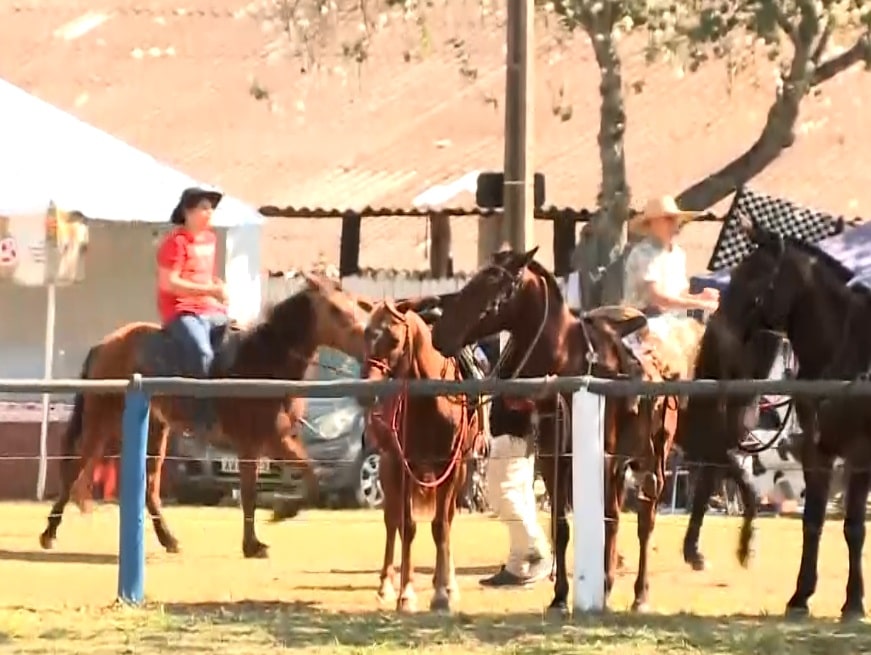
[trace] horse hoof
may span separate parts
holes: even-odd
[[[741,548],[738,552],[738,560],[740,565],[744,568],[749,568],[751,562],[753,558],[753,550],[749,548],[745,550],[746,549]]]
[[[52,550],[55,542],[55,538],[45,533],[42,533],[39,538],[39,541],[42,548],[46,550]]]
[[[807,619],[810,614],[808,606],[792,606],[788,605],[785,612],[785,619],[798,621]]]
[[[631,607],[632,612],[640,614],[647,614],[650,610],[650,604],[646,601],[641,601],[635,600]]]
[[[690,565],[691,569],[694,571],[699,572],[707,570],[709,566],[704,556],[700,553],[686,553],[685,551],[684,558],[685,562]]]
[[[243,544],[243,554],[245,558],[252,559],[264,559],[268,558],[268,546],[258,541],[250,544]]]
[[[406,614],[415,613],[417,610],[417,606],[416,599],[412,597],[403,597],[398,600],[397,607],[397,612]]]
[[[865,611],[862,607],[858,608],[842,609],[841,614],[841,623],[853,623],[861,621],[865,619]]]
[[[568,617],[569,613],[567,605],[565,602],[558,602],[554,601],[547,609],[547,618],[553,620],[562,620]]]
[[[391,586],[386,585],[379,588],[377,595],[379,602],[384,603],[392,603],[396,601],[396,593],[395,589]]]
[[[170,554],[177,554],[181,552],[180,546],[179,546],[178,542],[170,542],[164,546],[166,552]]]
[[[450,598],[446,595],[434,595],[431,600],[430,605],[430,611],[439,612],[450,612],[451,610]]]

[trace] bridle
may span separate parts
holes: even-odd
[[[444,471],[434,480],[429,481],[421,480],[413,471],[405,453],[405,442],[408,429],[408,394],[407,383],[394,402],[390,417],[376,416],[392,437],[392,447],[396,449],[405,473],[414,483],[423,488],[438,488],[450,477],[462,458],[468,430],[468,406],[465,402],[461,403],[463,414],[460,428],[452,444],[449,462]],[[366,365],[376,368],[387,378],[395,378],[398,366],[404,359],[409,372],[412,368],[414,355],[412,346],[411,329],[407,316],[400,313],[387,302],[385,306],[390,315],[404,326],[405,335],[401,341],[402,353],[400,360],[392,366],[388,361],[371,356],[367,352]],[[451,358],[446,358],[440,377],[444,379]],[[407,381],[407,375],[402,377]],[[403,475],[403,490],[405,484]]]

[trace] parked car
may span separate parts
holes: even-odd
[[[315,468],[319,483],[320,499],[331,505],[351,505],[373,508],[380,507],[383,497],[378,475],[379,454],[366,446],[364,436],[364,413],[354,398],[310,398],[303,421],[302,437]],[[238,488],[238,461],[234,454],[195,438],[175,438],[173,442],[173,455],[181,459],[176,469],[175,490],[176,499],[182,503],[214,505],[233,495]],[[284,517],[294,516],[306,502],[307,490],[300,470],[262,459],[258,485],[258,505],[271,505]],[[350,358],[334,350],[322,349],[312,377],[320,380],[359,376],[359,365]]]

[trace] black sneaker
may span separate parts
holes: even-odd
[[[528,577],[520,577],[508,571],[504,564],[497,573],[490,577],[479,580],[479,584],[488,587],[521,587],[527,585],[530,581]]]

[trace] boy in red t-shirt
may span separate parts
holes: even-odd
[[[198,356],[194,373],[198,377],[207,377],[214,357],[214,343],[227,325],[227,296],[224,282],[215,275],[215,266],[217,237],[211,226],[212,212],[223,196],[217,191],[194,187],[183,192],[170,220],[175,227],[162,239],[157,252],[158,277],[157,304],[162,324],[169,334],[181,343],[185,354],[196,352]],[[197,426],[207,430],[212,420],[209,402],[197,403]]]

